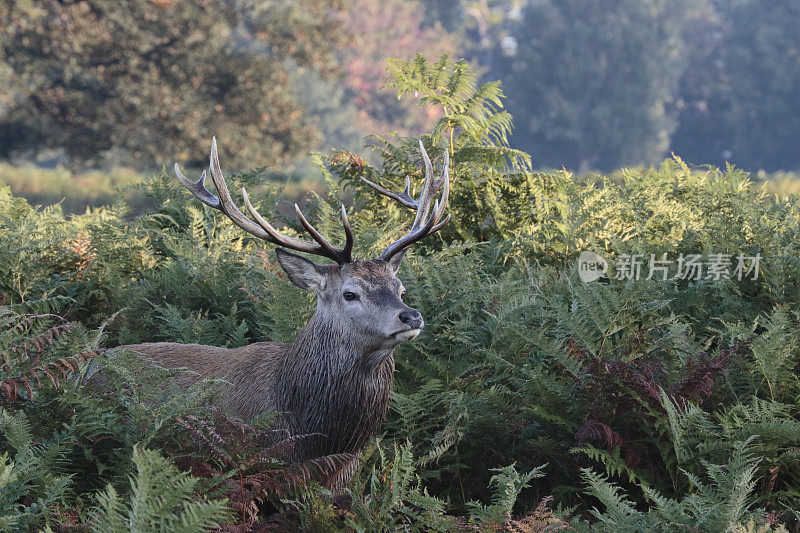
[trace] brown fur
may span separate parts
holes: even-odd
[[[276,249],[279,262],[293,284],[317,293],[317,311],[292,344],[262,343],[231,350],[205,346],[168,343],[142,344],[129,346],[149,359],[171,367],[187,367],[203,377],[223,378],[230,383],[225,398],[230,410],[244,418],[250,418],[268,409],[281,412],[279,424],[295,435],[321,432],[325,437],[302,440],[295,450],[295,460],[302,460],[335,453],[358,454],[378,429],[388,409],[394,369],[393,349],[401,342],[414,339],[425,325],[420,314],[402,302],[403,286],[395,275],[408,247],[440,229],[451,215],[444,217],[449,195],[449,153],[445,150],[441,179],[434,178],[432,165],[421,140],[419,144],[425,167],[425,182],[417,199],[409,197],[409,182],[403,193],[393,193],[362,177],[367,185],[417,212],[410,231],[384,249],[378,260],[362,261],[352,260],[353,236],[343,204],[341,212],[346,244],[337,250],[312,227],[295,205],[300,220],[315,242],[288,237],[276,231],[253,207],[243,188],[243,196],[250,218],[243,214],[231,197],[220,168],[216,142],[213,138],[209,170],[219,198],[205,188],[205,171],[198,182],[186,178],[175,164],[176,174],[185,187],[204,203],[223,212],[237,225],[252,235],[277,245],[334,260],[336,265],[320,265],[280,248]],[[334,487],[346,483],[355,468],[351,463],[334,482]],[[440,190],[441,198],[432,203]]]
[[[316,433],[325,435],[302,440],[295,450],[295,461],[336,453],[359,454],[377,431],[388,410],[394,370],[393,349],[400,341],[416,336],[411,328],[401,331],[410,335],[398,337],[391,333],[405,325],[397,318],[401,312],[417,312],[401,302],[402,285],[395,275],[396,266],[380,260],[356,262],[340,266],[320,266],[286,252],[280,252],[281,264],[295,283],[318,292],[318,310],[291,344],[263,342],[232,349],[194,344],[152,343],[126,346],[150,360],[170,368],[185,367],[197,373],[199,378],[221,378],[229,383],[224,394],[227,409],[246,420],[268,410],[282,413],[277,424],[294,435]],[[335,489],[346,483],[357,465],[351,464],[331,484]],[[359,291],[360,303],[343,301],[342,291]]]

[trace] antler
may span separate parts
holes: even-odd
[[[212,181],[220,198],[205,189],[206,170],[203,171],[198,181],[194,182],[186,178],[175,163],[175,172],[183,185],[202,202],[211,207],[220,210],[238,226],[254,236],[283,247],[298,251],[329,258],[341,265],[352,261],[353,236],[344,205],[341,208],[341,218],[346,237],[345,246],[340,249],[334,247],[310,224],[300,210],[299,206],[295,203],[295,210],[302,225],[316,242],[309,241],[281,234],[257,212],[251,203],[245,188],[242,188],[243,199],[247,210],[255,222],[242,213],[231,198],[219,164],[216,140],[213,137],[209,165]]]
[[[450,213],[442,220],[449,198],[449,152],[445,150],[443,169],[440,179],[433,179],[433,167],[421,140],[420,147],[425,165],[425,180],[419,197],[415,200],[410,195],[410,179],[407,175],[404,191],[400,193],[393,192],[367,179],[362,177],[363,181],[382,195],[389,197],[418,212],[409,232],[398,240],[393,242],[383,250],[379,258],[387,261],[393,256],[406,250],[409,246],[441,229],[449,221]],[[442,190],[441,198],[436,200],[431,212],[431,202],[440,189]]]

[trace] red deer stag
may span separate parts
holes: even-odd
[[[219,198],[205,188],[206,171],[196,183],[186,178],[175,163],[175,171],[181,182],[203,203],[222,212],[243,230],[277,246],[277,259],[291,281],[300,288],[317,292],[317,310],[292,343],[262,342],[232,349],[201,345],[161,342],[126,346],[148,359],[167,367],[186,367],[202,377],[225,379],[228,383],[224,398],[230,411],[247,420],[267,410],[282,413],[276,424],[294,435],[317,433],[325,437],[305,439],[296,445],[293,459],[299,461],[330,454],[347,453],[358,455],[377,431],[387,412],[393,381],[394,363],[393,350],[401,342],[417,338],[425,323],[420,313],[403,302],[404,288],[396,274],[406,251],[411,245],[442,228],[451,216],[445,213],[449,198],[448,153],[445,152],[442,176],[435,180],[431,162],[420,141],[420,147],[425,166],[425,179],[418,199],[411,198],[409,178],[402,193],[395,193],[365,179],[365,183],[380,193],[416,211],[414,222],[409,232],[386,247],[377,259],[359,260],[352,258],[353,236],[344,206],[340,210],[346,238],[343,248],[335,248],[309,223],[295,203],[295,209],[300,222],[315,242],[281,234],[258,213],[242,188],[244,204],[251,218],[247,217],[232,200],[219,165],[216,142],[214,138],[210,158],[210,174]],[[345,485],[358,465],[354,460],[328,483],[336,488]],[[317,264],[283,248],[332,259],[336,264]],[[440,190],[441,198],[433,202]]]

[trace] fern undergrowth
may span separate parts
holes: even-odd
[[[287,464],[287,452],[298,439],[269,429],[275,413],[244,423],[212,409],[218,384],[204,381],[183,389],[172,384],[179,372],[148,365],[116,346],[135,342],[178,341],[233,347],[264,340],[290,341],[313,312],[313,299],[287,282],[270,249],[216,212],[193,201],[171,176],[155,176],[139,187],[157,207],[134,219],[120,205],[65,218],[57,208],[36,209],[0,187],[0,530],[193,531],[208,529],[235,531],[800,531],[800,197],[774,196],[738,169],[692,168],[676,157],[655,168],[622,170],[620,179],[532,171],[530,157],[509,147],[510,124],[499,83],[482,84],[466,62],[390,61],[387,85],[440,112],[441,122],[421,139],[439,169],[446,148],[452,152],[450,222],[444,230],[409,253],[400,272],[410,303],[425,316],[425,332],[395,352],[397,371],[390,413],[345,494],[331,494],[318,483],[352,457],[325,457],[303,465]],[[370,192],[362,177],[399,190],[409,174],[417,187],[423,176],[417,139],[376,135],[368,143],[384,157],[380,168],[347,151],[314,157],[331,194],[312,196],[306,210],[319,230],[339,243],[338,197],[345,196],[359,258],[371,257],[408,228],[410,214]],[[761,257],[755,278],[615,279],[614,270],[628,257],[739,254]],[[594,251],[609,261],[609,275],[591,283],[581,281],[576,262],[580,251]],[[252,198],[261,213],[283,212],[279,191],[266,188]],[[296,220],[275,215],[272,220],[288,234],[303,234]],[[259,180],[256,172],[234,175],[230,189]]]

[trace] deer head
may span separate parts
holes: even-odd
[[[242,191],[244,205],[250,217],[246,216],[232,200],[219,164],[216,141],[213,139],[210,158],[210,175],[219,197],[205,189],[206,171],[196,183],[187,179],[175,163],[175,172],[182,183],[203,203],[221,211],[239,227],[253,235],[278,246],[276,252],[279,263],[294,285],[317,293],[317,312],[314,319],[336,326],[339,331],[360,339],[358,343],[370,351],[391,348],[400,342],[414,339],[425,325],[421,314],[403,302],[404,287],[396,275],[406,251],[413,244],[441,229],[451,217],[445,214],[449,196],[449,155],[446,151],[441,178],[433,178],[433,166],[421,142],[420,147],[426,170],[424,182],[419,197],[415,199],[410,196],[410,180],[407,176],[403,193],[392,192],[364,178],[364,182],[378,192],[417,212],[410,230],[404,236],[388,245],[376,259],[356,260],[352,258],[353,236],[344,204],[341,208],[341,218],[346,237],[343,247],[337,249],[311,225],[295,203],[295,210],[300,222],[314,241],[287,236],[277,231],[253,206],[244,187]],[[299,255],[290,253],[287,249],[331,259],[336,264],[319,264]],[[441,191],[441,199],[433,199]]]

